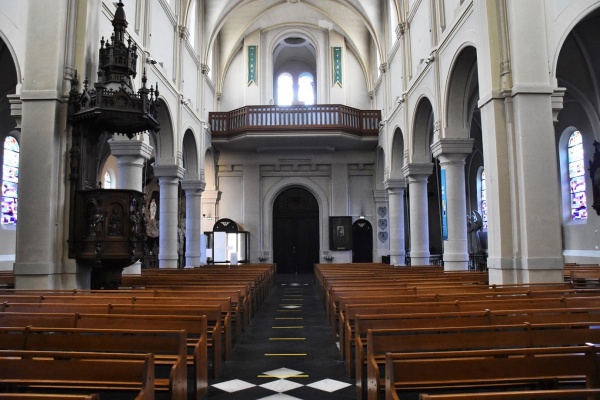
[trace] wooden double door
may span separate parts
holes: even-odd
[[[314,264],[319,262],[319,209],[317,200],[310,192],[302,188],[293,187],[282,192],[276,199],[273,206],[273,258],[277,266],[277,272],[283,274],[305,274],[314,272]]]

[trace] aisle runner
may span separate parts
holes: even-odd
[[[234,400],[313,400],[318,399],[347,400],[356,398],[355,387],[348,379],[336,345],[330,338],[330,331],[321,300],[317,297],[312,274],[298,276],[279,276],[277,286],[234,349],[231,360],[226,363],[220,382],[213,382],[206,398]]]

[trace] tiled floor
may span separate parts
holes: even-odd
[[[330,335],[331,331],[322,302],[316,292],[313,275],[278,275],[277,284],[234,348],[231,357],[224,365],[220,378],[211,382],[206,399],[249,400],[292,400],[296,399],[309,400],[345,400],[356,399],[356,388],[348,378],[336,344]]]

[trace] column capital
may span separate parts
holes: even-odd
[[[216,190],[207,190],[205,191],[204,192],[202,197],[204,199],[202,200],[216,202],[220,199],[221,192]]]
[[[389,190],[398,189],[405,189],[406,187],[406,179],[401,178],[399,179],[388,179],[383,182],[384,188],[389,191]]]
[[[185,169],[178,165],[154,165],[153,168],[154,175],[158,178],[168,178],[168,177],[181,179],[184,175]]]
[[[205,190],[206,183],[200,180],[182,180],[181,182],[181,186],[184,191],[189,192],[193,192],[197,191],[201,192]]]
[[[387,197],[386,190],[373,190],[373,197],[376,203],[377,202],[382,202],[387,201]]]
[[[153,147],[139,140],[118,140],[110,139],[108,141],[110,149],[112,155],[116,157],[125,156],[133,156],[142,157],[145,159],[150,159],[152,156]]]
[[[458,138],[454,139],[448,138],[442,138],[437,141],[430,146],[433,156],[437,158],[442,155],[462,155],[462,159],[472,152],[474,139],[472,138]]]
[[[426,178],[432,174],[434,165],[433,163],[411,163],[406,165],[401,169],[407,179],[413,179]]]

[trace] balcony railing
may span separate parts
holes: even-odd
[[[264,105],[266,106],[247,106],[227,112],[209,112],[209,121],[213,138],[224,137],[231,137],[237,134],[249,131],[279,131],[283,130],[342,131],[356,134],[362,136],[377,136],[382,113],[378,110],[360,110],[342,105],[281,106]]]

